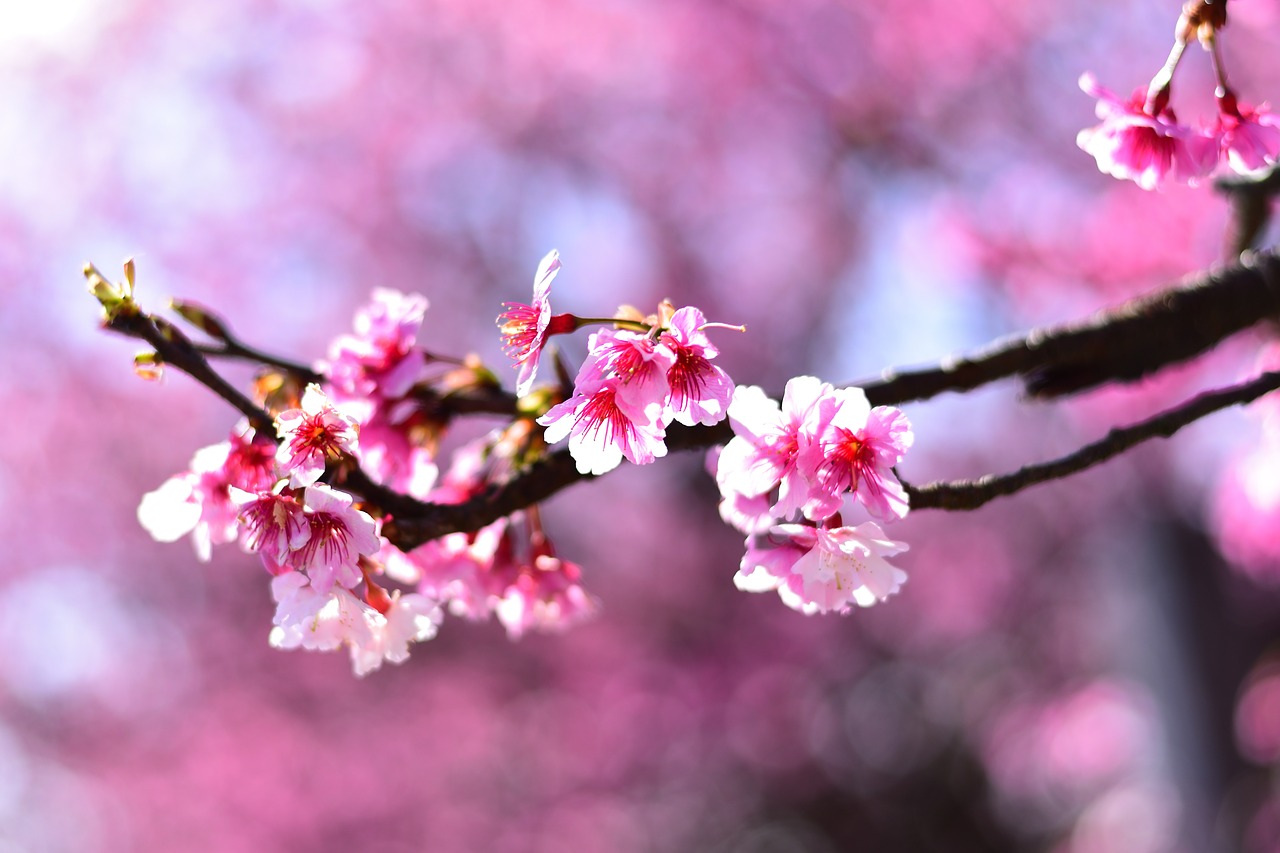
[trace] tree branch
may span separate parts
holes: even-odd
[[[878,380],[860,383],[873,405],[897,404],[929,398],[945,391],[966,391],[1012,375],[1022,376],[1029,396],[1047,398],[1078,392],[1109,381],[1133,382],[1159,369],[1197,356],[1227,337],[1268,318],[1280,317],[1280,261],[1272,251],[1246,255],[1237,265],[1187,278],[1179,285],[1144,295],[1075,323],[1034,330],[1025,335],[1001,341],[973,355],[947,359],[935,368],[887,372]]]
[[[1245,383],[1202,394],[1174,408],[1127,427],[1113,429],[1103,438],[1055,460],[1029,465],[1004,475],[988,475],[975,480],[936,482],[917,487],[904,482],[913,509],[973,510],[1001,496],[1010,495],[1037,484],[1066,477],[1102,463],[1137,445],[1158,437],[1169,437],[1188,424],[1222,409],[1249,402],[1280,387],[1280,372],[1266,372]]]
[[[1180,285],[1140,297],[1079,322],[1040,329],[995,344],[973,355],[948,359],[935,368],[886,372],[882,378],[862,385],[872,405],[890,405],[929,398],[945,391],[965,391],[1014,374],[1024,377],[1029,394],[1046,397],[1078,391],[1106,381],[1136,379],[1160,367],[1194,357],[1226,337],[1280,313],[1280,259],[1268,252],[1246,255],[1238,265],[1189,278]],[[339,481],[391,516],[384,529],[391,542],[404,551],[451,532],[471,532],[553,495],[584,478],[564,447],[460,505],[425,503],[375,483],[357,467],[340,472]],[[1265,374],[1252,383],[1207,394],[1145,422],[1122,429],[1059,460],[1027,467],[1011,474],[971,481],[911,487],[913,508],[971,509],[998,496],[1085,469],[1151,437],[1167,435],[1216,409],[1253,399],[1276,387],[1280,374]],[[108,327],[151,343],[166,362],[192,375],[248,416],[257,428],[273,431],[271,417],[219,377],[189,340],[177,344],[156,329],[157,319],[144,317]],[[669,450],[702,449],[728,442],[733,434],[727,421],[710,427],[670,426],[666,437]],[[516,400],[500,388],[475,395],[444,395],[434,402],[453,413],[489,411],[512,414]]]

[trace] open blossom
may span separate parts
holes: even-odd
[[[511,639],[517,639],[530,629],[547,632],[563,630],[575,623],[591,617],[599,610],[599,601],[580,585],[581,569],[575,564],[560,559],[549,553],[540,553],[534,557],[532,566],[523,567],[512,584],[508,586],[494,608],[496,616],[506,629]]]
[[[871,407],[860,389],[838,389],[819,402],[818,430],[812,442],[798,453],[798,465],[810,485],[810,496],[803,508],[806,516],[815,520],[827,518],[840,509],[845,491],[854,492],[861,503],[876,517],[887,520],[904,517],[908,510],[908,498],[892,470],[912,443],[914,438],[907,418],[900,410],[890,407]]]
[[[439,472],[434,452],[423,444],[415,434],[412,406],[380,405],[359,427],[357,454],[362,469],[377,483],[423,500],[435,485]],[[401,408],[409,410],[408,414],[401,412]],[[405,417],[400,422],[395,419],[401,416]]]
[[[1253,108],[1235,102],[1233,95],[1230,99],[1220,98],[1220,114],[1214,130],[1220,144],[1221,155],[1230,170],[1243,175],[1257,175],[1271,168],[1280,158],[1280,118],[1270,113],[1265,105]]]
[[[382,546],[376,523],[368,514],[354,508],[352,496],[317,483],[306,487],[304,501],[309,532],[306,543],[291,556],[291,564],[295,569],[305,570],[318,590],[326,591],[335,584],[347,588],[355,587],[364,578],[358,566],[359,557],[376,555]]]
[[[633,397],[619,391],[619,384],[616,378],[581,382],[573,397],[553,407],[536,422],[546,427],[544,439],[552,445],[568,436],[570,452],[580,473],[602,474],[616,468],[624,456],[634,464],[646,464],[666,455],[665,428],[659,423],[664,401],[651,390],[650,395]]]
[[[542,350],[549,336],[558,332],[571,331],[571,328],[552,328],[553,319],[549,299],[550,287],[561,266],[557,250],[552,250],[541,261],[535,275],[531,304],[509,302],[504,304],[506,311],[497,318],[505,352],[514,360],[519,370],[516,391],[519,396],[527,395],[535,379]]]
[[[362,409],[373,407],[378,399],[391,399],[403,396],[423,378],[426,368],[425,356],[416,346],[416,339],[429,304],[425,297],[377,287],[373,292],[371,303],[357,312],[354,322],[355,335],[341,335],[331,346],[328,360],[317,363],[317,370],[326,376],[332,396],[362,420],[366,414]]]
[[[276,575],[286,571],[293,553],[305,545],[311,534],[311,526],[302,506],[292,496],[280,494],[278,490],[255,494],[232,487],[231,500],[238,507],[241,526],[240,542],[246,551],[258,553],[269,572]]]
[[[140,524],[158,541],[171,542],[191,533],[198,560],[209,561],[213,544],[223,544],[236,540],[238,508],[232,501],[229,490],[233,487],[251,491],[267,489],[275,482],[274,443],[264,437],[256,436],[251,428],[241,424],[228,440],[197,451],[192,458],[190,470],[169,479],[160,488],[144,495],[137,512]]]
[[[678,422],[690,426],[697,424],[710,425],[724,419],[735,384],[725,371],[710,363],[720,352],[711,342],[703,329],[707,321],[701,311],[693,307],[685,307],[675,311],[661,339],[675,354],[676,359],[667,374],[670,385],[670,395],[668,415]]]
[[[719,458],[716,476],[724,498],[736,493],[748,499],[768,495],[776,486],[780,493],[769,511],[776,517],[784,518],[799,510],[808,498],[809,486],[797,463],[802,445],[807,446],[812,440],[816,422],[812,416],[819,400],[833,393],[830,385],[809,375],[788,380],[781,407],[756,386],[737,386],[727,412],[735,436],[725,447]]]
[[[276,425],[281,442],[276,458],[284,474],[289,476],[293,487],[298,488],[312,484],[323,474],[327,460],[355,454],[358,448],[358,425],[352,418],[335,408],[318,385],[312,383],[304,392],[300,408],[285,411],[276,418]]]
[[[379,614],[382,618],[370,617],[373,639],[368,645],[351,644],[350,649],[354,672],[359,677],[381,668],[383,661],[400,664],[409,658],[409,644],[430,640],[435,636],[443,616],[438,605],[432,599],[416,594],[402,595],[397,591],[391,598],[385,613]]]
[[[594,381],[612,380],[619,392],[633,399],[645,401],[666,398],[669,393],[668,371],[676,362],[676,354],[665,344],[656,341],[648,335],[628,330],[607,329],[592,334],[588,340],[589,356],[581,367],[575,380],[575,387]]]
[[[380,667],[384,660],[399,663],[408,658],[408,643],[431,639],[441,618],[435,603],[419,595],[393,596],[385,615],[342,587],[319,590],[302,573],[290,572],[272,579],[272,594],[277,606],[269,641],[274,648],[330,651],[345,645],[349,648],[355,673],[361,676]]]
[[[891,564],[884,558],[906,551],[906,544],[888,539],[881,528],[873,522],[866,522],[855,527],[821,528],[798,524],[777,525],[770,529],[767,545],[749,548],[734,583],[741,589],[752,591],[776,590],[788,606],[809,614],[823,612],[847,612],[852,604],[866,607],[885,600],[898,591],[907,578],[906,573]]]
[[[1173,183],[1194,183],[1208,175],[1216,165],[1218,152],[1216,138],[1177,123],[1171,110],[1162,107],[1153,115],[1146,111],[1146,94],[1138,91],[1129,101],[1124,101],[1100,85],[1092,74],[1084,74],[1079,81],[1082,91],[1098,100],[1096,112],[1101,124],[1078,133],[1077,145],[1096,159],[1100,170],[1117,178],[1132,180],[1144,189],[1151,190]]]

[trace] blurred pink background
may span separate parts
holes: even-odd
[[[135,521],[137,500],[230,429],[235,413],[180,374],[150,385],[132,376],[133,344],[102,333],[78,271],[90,259],[114,277],[124,256],[137,256],[140,301],[154,310],[178,295],[220,310],[247,341],[306,362],[318,357],[376,285],[425,294],[432,302],[420,342],[434,351],[478,354],[505,370],[493,321],[502,300],[525,299],[539,257],[560,249],[557,307],[590,315],[669,296],[750,331],[717,338],[732,376],[775,391],[797,373],[850,382],[894,365],[928,362],[1039,323],[1069,320],[1221,260],[1228,206],[1209,189],[1146,193],[1103,176],[1073,142],[1094,112],[1074,81],[1087,69],[1120,93],[1144,85],[1166,56],[1178,3],[1146,0],[842,2],[441,0],[437,2],[53,0],[0,6],[0,410],[0,542],[0,851],[1046,851],[1086,853],[1280,849],[1280,657],[1280,497],[1249,486],[1245,473],[1280,471],[1265,405],[1222,414],[1086,475],[966,514],[916,513],[894,528],[911,581],[893,601],[846,617],[805,617],[731,585],[743,544],[717,517],[715,487],[694,454],[571,488],[544,510],[562,555],[581,563],[604,613],[570,633],[508,642],[499,626],[450,621],[405,664],[356,681],[345,657],[268,649],[272,603],[258,562],[228,547],[200,566],[187,543],[153,544]],[[912,482],[1001,471],[1050,456],[1251,369],[1263,342],[1247,335],[1193,366],[1065,404],[1020,405],[1012,384],[908,407],[918,439],[901,472]],[[1272,0],[1234,0],[1223,47],[1242,99],[1280,102],[1280,7]],[[1208,58],[1193,49],[1175,83],[1174,103],[1184,121],[1213,108]]]

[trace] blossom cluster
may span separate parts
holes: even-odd
[[[581,474],[603,474],[626,460],[643,465],[667,454],[666,433],[671,424],[710,426],[729,418],[737,435],[723,450],[717,472],[725,518],[751,535],[736,585],[745,589],[777,589],[787,603],[805,612],[846,611],[850,602],[865,606],[893,594],[906,576],[883,559],[906,549],[888,538],[875,521],[842,527],[841,510],[849,494],[880,522],[903,517],[908,498],[892,471],[913,437],[905,417],[895,409],[871,407],[858,389],[836,389],[809,376],[791,380],[781,409],[758,388],[736,386],[716,361],[720,351],[707,334],[714,327],[698,308],[663,302],[652,316],[623,308],[615,317],[596,319],[550,313],[550,286],[562,264],[553,250],[539,264],[531,304],[509,303],[497,322],[518,373],[516,398],[499,396],[512,423],[457,447],[443,474],[437,456],[454,410],[441,403],[459,389],[492,393],[497,381],[478,362],[434,356],[417,343],[428,304],[424,298],[380,289],[356,315],[353,334],[339,336],[314,368],[280,368],[259,378],[258,393],[274,418],[274,437],[242,423],[225,442],[200,450],[183,472],[143,498],[137,516],[155,538],[169,542],[190,534],[200,559],[209,560],[213,545],[235,542],[257,556],[270,577],[276,609],[269,643],[281,649],[348,650],[358,675],[408,658],[410,644],[434,637],[445,613],[471,620],[497,619],[513,639],[531,630],[556,631],[597,613],[599,602],[583,588],[581,567],[558,556],[534,504],[472,532],[453,532],[405,551],[383,532],[397,520],[364,488],[366,503],[341,488],[354,478],[437,505],[463,504],[508,481],[564,439]],[[562,369],[559,383],[534,391],[538,365],[550,337],[598,324],[571,388]]]
[[[1226,25],[1224,12],[1191,21],[1184,10],[1171,56],[1146,90],[1139,90],[1127,101],[1100,85],[1092,74],[1083,74],[1078,82],[1085,93],[1097,100],[1096,113],[1101,124],[1079,132],[1076,145],[1095,158],[1100,170],[1117,178],[1131,180],[1147,191],[1174,184],[1194,185],[1211,176],[1229,174],[1258,177],[1273,167],[1280,158],[1280,117],[1273,115],[1265,104],[1253,106],[1240,102],[1226,80],[1216,30]],[[1188,39],[1198,37],[1213,54],[1218,113],[1213,122],[1192,126],[1180,123],[1170,105],[1172,79]]]
[[[576,375],[572,397],[549,409],[537,422],[546,427],[545,438],[550,444],[568,438],[568,447],[580,473],[602,474],[616,467],[624,457],[634,464],[646,464],[666,455],[665,434],[670,422],[711,425],[724,419],[735,384],[723,370],[711,362],[719,353],[705,332],[706,318],[697,308],[687,307],[674,311],[667,325],[656,333],[607,328],[589,336],[589,354]]]
[[[298,408],[287,410],[277,418],[280,444],[242,424],[227,441],[197,451],[189,469],[143,497],[137,514],[141,523],[158,541],[173,541],[190,533],[200,559],[209,560],[212,545],[238,541],[247,552],[257,552],[270,575],[277,608],[270,640],[277,647],[328,650],[347,645],[359,675],[378,668],[385,659],[396,663],[408,658],[408,643],[433,637],[440,617],[435,603],[418,594],[376,597],[370,559],[382,548],[378,522],[354,505],[354,497],[317,481],[328,463],[358,452],[357,422],[334,407],[317,385],[307,387]]]
[[[444,477],[438,472],[437,447],[445,426],[430,404],[457,375],[432,376],[433,357],[416,343],[427,305],[423,297],[376,289],[370,304],[356,313],[354,334],[340,336],[314,370],[323,379],[292,396],[287,382],[261,383],[269,402],[276,397],[275,436],[255,432],[248,424],[239,425],[228,440],[196,452],[189,468],[144,497],[137,512],[141,524],[158,540],[171,542],[190,534],[199,559],[209,561],[213,546],[237,541],[244,551],[257,554],[269,575],[276,611],[269,641],[277,649],[348,650],[357,675],[407,659],[410,644],[434,637],[445,611],[472,619],[497,618],[514,639],[529,630],[556,630],[595,613],[599,603],[581,587],[581,568],[558,557],[534,513],[517,513],[475,533],[454,533],[404,554],[382,535],[383,518],[373,518],[352,494],[326,484],[326,475],[358,467],[375,482],[427,501],[456,504],[482,491],[512,468],[503,430],[459,449]],[[472,379],[483,371],[458,370]]]
[[[734,583],[747,591],[777,591],[787,605],[803,612],[848,612],[851,603],[867,607],[895,593],[907,576],[884,558],[908,550],[905,544],[890,540],[875,520],[848,527],[842,522],[845,506],[851,498],[858,508],[885,523],[907,515],[908,499],[893,470],[914,440],[907,416],[893,407],[871,407],[860,388],[836,388],[814,377],[804,376],[789,380],[780,406],[756,386],[738,386],[727,411],[735,436],[713,459],[721,497],[721,518],[747,535],[746,552]]]
[[[1149,105],[1146,92],[1139,90],[1127,102],[1099,84],[1092,75],[1082,75],[1079,86],[1098,101],[1096,114],[1102,123],[1079,133],[1076,144],[1096,159],[1100,170],[1117,178],[1131,180],[1147,191],[1173,184],[1195,184],[1211,176],[1225,172],[1249,176],[1261,174],[1273,166],[1280,157],[1280,117],[1270,113],[1265,103],[1254,108],[1228,97],[1219,97],[1219,113],[1212,125],[1193,127],[1180,123],[1169,106]]]

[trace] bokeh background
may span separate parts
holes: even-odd
[[[717,519],[714,486],[693,454],[571,488],[544,509],[561,554],[582,564],[603,614],[566,634],[507,641],[499,625],[450,621],[405,664],[356,681],[344,656],[270,650],[268,579],[255,560],[226,547],[201,566],[186,543],[153,544],[134,520],[138,499],[228,432],[235,414],[182,375],[151,385],[132,376],[133,344],[102,333],[78,270],[89,259],[114,277],[124,256],[136,256],[143,305],[181,295],[220,310],[249,342],[306,361],[319,357],[376,285],[427,295],[426,347],[503,363],[493,323],[500,301],[526,298],[538,258],[558,247],[557,307],[590,315],[667,296],[750,331],[718,337],[733,377],[774,390],[803,372],[841,383],[941,357],[1040,323],[1068,320],[1222,260],[1229,206],[1209,189],[1146,193],[1100,175],[1073,140],[1094,114],[1074,81],[1086,69],[1121,93],[1143,85],[1165,58],[1178,5],[1171,0],[837,2],[833,0],[441,0],[437,2],[51,0],[0,3],[0,675],[0,851],[1058,851],[1280,851],[1280,513],[1280,439],[1264,404],[1221,415],[1088,474],[965,514],[916,513],[894,528],[911,581],[892,602],[845,617],[807,618],[731,585],[743,543]],[[1197,364],[1068,403],[1024,405],[1011,384],[909,407],[918,443],[900,470],[913,482],[1014,469],[1250,371],[1266,341],[1247,335]],[[1280,6],[1273,0],[1232,0],[1225,59],[1243,100],[1280,102]],[[1193,49],[1175,83],[1174,104],[1185,121],[1213,110],[1208,58]]]

